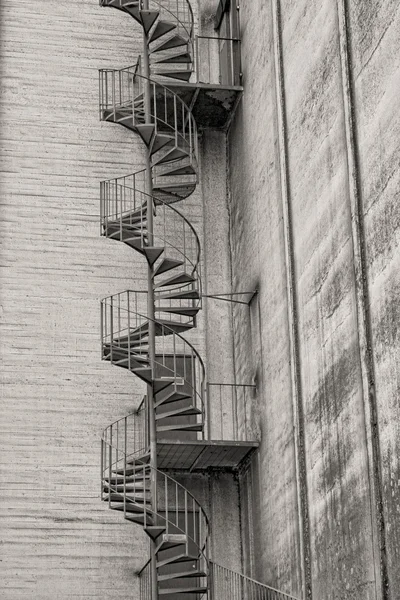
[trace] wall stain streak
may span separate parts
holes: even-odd
[[[311,552],[310,533],[309,501],[307,479],[307,464],[306,460],[304,410],[300,363],[301,358],[298,325],[298,302],[296,290],[296,275],[293,245],[293,234],[288,149],[287,121],[284,79],[281,21],[281,5],[280,0],[274,0],[271,4],[273,16],[274,56],[275,63],[277,115],[279,143],[281,190],[283,209],[284,230],[288,305],[288,316],[291,362],[292,391],[294,418],[296,465],[296,475],[297,481],[301,555],[302,583],[304,600],[312,600]]]
[[[381,467],[381,455],[377,403],[375,389],[375,367],[374,362],[369,287],[367,267],[366,248],[360,176],[360,163],[354,88],[354,74],[348,0],[338,0],[339,37],[343,87],[343,99],[347,147],[347,153],[353,246],[359,346],[364,402],[366,417],[366,434],[368,442],[368,448],[372,529],[374,537],[373,544],[375,559],[375,593],[378,600],[388,600],[392,598],[389,586],[387,559],[385,522],[383,507],[383,487]]]

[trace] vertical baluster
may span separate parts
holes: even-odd
[[[177,97],[178,96],[174,95],[174,120],[175,140],[175,144],[178,145],[178,129],[177,110]]]
[[[189,548],[188,529],[188,497],[187,492],[185,489],[184,496],[184,510],[185,526],[184,528],[186,536],[186,554],[190,553],[189,552]]]
[[[130,371],[131,369],[131,337],[130,316],[130,291],[128,291],[127,321],[128,333],[128,367]]]
[[[200,549],[201,549],[201,540],[197,540],[196,534],[197,532],[196,521],[197,517],[197,513],[196,506],[194,498],[192,498],[192,504],[193,524],[193,538],[194,540],[197,544]]]
[[[108,488],[108,501],[109,507],[111,504],[111,497],[112,477],[112,424],[110,427],[110,431],[109,452],[109,467]]]
[[[166,476],[164,476],[164,489],[165,499],[164,497],[165,505],[165,514],[166,530],[167,535],[169,531],[169,524],[170,520],[169,515],[168,491],[168,481]]]
[[[175,484],[175,520],[176,518],[175,523],[178,524],[179,522],[179,499],[179,489],[177,484]]]
[[[115,71],[112,71],[112,98],[113,114],[113,118],[115,122],[116,120],[116,107],[115,88]]]
[[[157,120],[158,122],[157,113],[156,93],[156,86],[153,82],[152,86],[153,94],[153,112],[154,112],[153,116],[153,120],[155,127],[155,136],[157,133]]]
[[[123,470],[124,468],[123,475],[123,505],[124,517],[126,517],[126,509],[127,491],[126,480],[127,458],[127,454],[126,450],[127,444],[127,417],[125,417],[124,420],[124,446],[123,463],[124,465]]]
[[[100,121],[102,117],[103,99],[103,71],[101,70],[99,70],[99,117]]]
[[[110,300],[110,361],[112,364],[113,360],[113,342],[114,330],[113,332],[114,325],[113,304],[113,298],[111,295]]]
[[[117,297],[118,298],[117,307],[117,319],[118,327],[117,331],[118,339],[118,347],[121,347],[121,300],[121,296],[119,293]]]
[[[197,377],[196,376],[196,358],[193,349],[191,349],[191,368],[192,374],[191,372],[192,384],[192,391],[193,395],[194,405],[199,408],[202,409],[202,407],[197,405],[199,404],[197,395],[196,382]]]
[[[104,441],[102,436],[101,443],[101,500],[103,500],[104,496]]]
[[[118,468],[119,460],[119,421],[117,421],[116,426],[116,464]]]
[[[108,93],[108,83],[109,71],[103,71],[105,86],[105,104],[103,99],[103,109],[106,108],[108,108],[109,104]]]

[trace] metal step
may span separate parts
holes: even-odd
[[[163,273],[180,266],[184,265],[183,261],[170,258],[166,257],[160,263],[155,270],[154,274],[154,278],[155,277]]]
[[[158,575],[157,579],[159,582],[182,578],[193,578],[206,577],[207,575],[205,572],[195,569],[192,570],[184,571],[183,572],[171,573],[163,575]]]
[[[126,490],[127,495],[137,492],[140,493],[146,491],[150,491],[149,486],[146,486],[143,482],[139,483],[133,482],[135,483],[125,483],[125,486],[122,480],[122,483],[112,484],[111,485],[107,484],[103,484],[103,490],[107,495],[111,490],[111,493],[122,493]]]
[[[140,18],[146,35],[149,35],[148,34],[158,17],[160,13],[158,10],[141,10],[140,13]]]
[[[160,133],[157,133],[153,138],[153,144],[151,145],[150,152],[151,156],[160,150],[168,144],[173,143],[175,143],[175,136],[173,135],[164,134]]]
[[[159,379],[155,379],[153,382],[153,391],[155,395],[164,389],[175,383],[176,378],[161,378]]]
[[[150,266],[152,266],[161,255],[164,252],[165,248],[163,247],[153,247],[147,246],[143,251],[147,259]]]
[[[175,24],[167,21],[161,20],[159,20],[148,42],[150,44],[152,43],[161,37],[165,35],[176,28]]]
[[[151,499],[151,494],[149,490],[146,495],[139,493],[130,494],[128,499],[127,497],[127,503],[132,503],[141,505],[146,503],[150,506],[149,502]],[[112,492],[110,499],[108,493],[103,499],[107,501],[109,500],[114,503],[124,502],[124,494],[116,492]],[[128,494],[125,495],[128,496]]]
[[[183,158],[188,157],[188,152],[183,149],[175,147],[172,149],[160,158],[154,161],[152,165],[153,167],[161,164],[168,163],[174,161],[179,160]]]
[[[196,280],[193,276],[185,272],[178,274],[171,277],[159,283],[155,286],[155,289],[162,287],[173,285],[183,284],[188,283],[194,283]]]
[[[119,5],[121,9],[131,15],[134,19],[140,23],[140,14],[139,5],[140,3],[135,1],[129,2],[124,1],[126,2],[120,2]]]
[[[161,534],[165,532],[165,527],[159,526],[154,525],[154,526],[145,527],[145,532],[154,540],[156,540]]]
[[[157,401],[154,403],[155,408],[160,407],[158,406],[169,404],[183,400],[192,398],[192,395],[174,390],[173,392],[172,392],[164,398]]]
[[[196,173],[192,164],[190,164],[185,166],[173,168],[169,170],[159,174],[160,177],[172,176],[185,175],[195,175]]]
[[[157,312],[164,312],[174,314],[178,314],[184,316],[192,317],[196,315],[200,309],[200,307],[189,308],[181,307],[156,307],[155,310]]]
[[[170,199],[174,200],[174,201],[187,198],[188,196],[192,194],[196,187],[196,185],[194,182],[186,184],[176,184],[168,185],[168,183],[162,184],[153,188],[153,195],[157,198],[164,199],[162,198]]]
[[[152,381],[152,370],[149,368],[143,368],[141,369],[134,369],[133,372],[140,378],[147,383],[151,383]]]
[[[169,49],[179,47],[187,44],[187,40],[178,34],[177,34],[155,48],[151,50],[151,53],[155,53]]]
[[[183,534],[164,534],[162,539],[159,543],[155,551],[157,553],[161,551],[182,545],[186,545],[188,541],[187,535]]]
[[[188,64],[193,62],[190,53],[186,51],[187,52],[181,52],[175,55],[171,56],[167,58],[163,58],[160,60],[154,60],[153,62],[156,64],[169,64],[173,63],[184,64]]]
[[[141,504],[137,504],[137,505],[131,501],[130,501],[126,503],[125,511],[129,513],[132,513],[140,515],[149,510],[148,507],[146,510],[145,507]],[[123,504],[118,504],[114,506],[112,506],[113,510],[124,511],[124,507]]]
[[[168,558],[157,561],[156,565],[158,569],[159,568],[170,564],[188,562],[198,561],[198,556],[189,555],[184,553],[178,555],[172,556]]]
[[[183,81],[189,81],[193,71],[188,69],[189,70],[171,71],[161,71],[157,72],[157,75],[160,76],[176,79]]]
[[[187,587],[177,588],[159,589],[159,595],[168,596],[174,596],[180,594],[202,594],[206,593],[208,588],[203,586],[204,587]]]
[[[158,425],[156,429],[158,431],[156,432],[177,431],[189,431],[198,432],[203,430],[203,424],[199,423],[195,423],[193,424],[187,424],[165,425]]]
[[[184,323],[171,321],[169,320],[157,319],[157,324],[166,327],[161,327],[156,331],[156,335],[172,335],[172,332],[181,333],[188,330],[193,328],[194,324],[191,322]]]
[[[146,145],[147,146],[149,146],[151,142],[155,129],[155,125],[151,124],[139,124],[141,125],[136,125],[136,129],[138,133]]]
[[[175,411],[170,411],[163,413],[157,414],[155,418],[157,422],[158,421],[169,418],[177,416],[187,416],[203,414],[201,410],[194,406],[190,406],[184,408],[173,410]]]
[[[178,291],[173,291],[162,293],[156,296],[156,300],[171,299],[200,299],[199,291],[190,289],[189,290],[180,292]]]

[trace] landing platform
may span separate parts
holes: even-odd
[[[158,468],[162,470],[170,469],[194,471],[197,470],[204,470],[208,468],[218,468],[231,470],[238,468],[244,459],[260,445],[255,441],[225,441],[189,440],[157,440]]]
[[[213,84],[199,83],[194,84],[184,82],[180,83],[163,81],[163,84],[181,97],[184,102],[191,108],[194,117],[199,129],[225,129],[232,118],[243,91],[242,86],[229,86]]]

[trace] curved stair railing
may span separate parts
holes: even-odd
[[[142,3],[138,0],[100,0],[100,5],[103,6],[116,8],[125,12],[134,18],[143,28],[147,35],[150,60],[153,75],[185,81],[189,81],[195,64],[194,51],[194,17],[191,5],[188,0],[164,0],[160,2],[149,0],[147,10],[141,9]]]
[[[100,189],[102,234],[111,239],[123,242],[145,256],[154,265],[155,299],[155,309],[158,319],[179,321],[194,327],[196,323],[196,316],[201,307],[201,279],[200,242],[197,234],[191,223],[173,206],[158,199],[155,209],[153,239],[152,246],[149,245],[147,227],[147,199],[149,195],[143,192],[143,170],[131,175],[103,182]]]
[[[198,142],[196,122],[190,109],[182,99],[165,85],[142,76],[138,64],[118,70],[110,69],[103,69],[99,71],[100,83],[100,116],[102,120],[117,123],[139,134],[148,149],[151,159],[153,186],[152,194],[157,200],[161,200],[168,204],[185,199],[194,192],[197,184],[198,166]],[[147,80],[149,85],[150,103],[150,121],[146,123],[144,96],[144,87]]]
[[[195,594],[198,598],[207,596],[208,590],[209,565],[208,556],[209,524],[207,516],[201,505],[193,495],[177,481],[157,469],[157,498],[151,496],[151,487],[152,469],[148,463],[149,455],[147,447],[130,451],[136,447],[127,444],[127,418],[123,418],[105,430],[102,437],[102,499],[108,502],[110,508],[123,513],[126,520],[141,525],[150,538],[156,541],[156,558],[158,595]]]
[[[154,401],[157,432],[161,437],[164,432],[196,431],[203,439],[205,428],[205,367],[200,355],[192,345],[175,330],[189,329],[192,325],[181,321],[170,321],[168,325],[157,319],[155,323],[155,360],[152,366],[149,357],[149,318],[138,311],[143,304],[144,292],[126,291],[101,300],[102,339],[102,359],[129,370],[143,381],[153,385]],[[181,315],[176,315],[181,319],[186,318]]]

